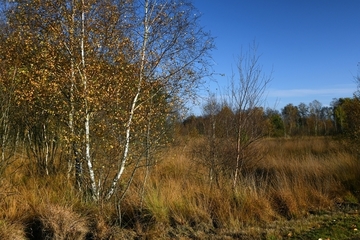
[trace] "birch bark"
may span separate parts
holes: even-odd
[[[121,159],[119,168],[117,173],[113,180],[111,185],[106,196],[106,199],[110,199],[114,193],[117,187],[118,182],[124,172],[128,158],[130,147],[130,141],[132,130],[131,132],[133,118],[137,107],[139,97],[141,93],[142,85],[143,81],[146,56],[147,45],[150,29],[150,22],[149,24],[151,12],[150,11],[149,0],[145,0],[144,9],[144,22],[143,20],[144,28],[142,45],[140,53],[140,66],[138,74],[138,80],[136,93],[132,101],[131,105],[130,112],[126,125],[125,129],[126,133],[125,138],[125,142],[123,154]]]

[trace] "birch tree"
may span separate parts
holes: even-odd
[[[215,95],[210,95],[207,102],[203,107],[203,113],[209,120],[207,128],[208,129],[207,134],[207,139],[209,152],[205,155],[207,159],[204,161],[205,165],[209,170],[209,174],[210,186],[211,188],[214,181],[219,187],[219,181],[218,177],[219,173],[217,168],[219,164],[218,157],[217,144],[218,146],[217,139],[218,136],[216,134],[218,126],[217,117],[216,117],[220,111],[220,104],[218,103]]]
[[[33,9],[29,8],[22,8],[14,2],[9,8],[7,13],[8,19],[5,26],[9,31],[7,38],[7,43],[2,47],[6,48],[6,59],[7,69],[4,69],[4,74],[14,73],[12,79],[13,85],[12,92],[13,100],[16,106],[12,112],[12,121],[16,118],[17,125],[11,126],[18,131],[16,139],[21,134],[25,134],[26,136],[29,155],[33,157],[40,173],[44,173],[49,174],[53,166],[53,162],[57,145],[57,134],[56,129],[58,124],[54,122],[54,118],[50,120],[55,114],[52,102],[58,101],[59,94],[56,85],[50,80],[53,76],[53,72],[50,70],[53,63],[53,58],[48,56],[53,56],[54,52],[40,36],[38,27],[35,23],[31,26],[24,24],[27,15],[31,15]]]
[[[17,90],[24,100],[34,103],[50,116],[52,126],[60,126],[60,141],[69,149],[68,160],[68,171],[70,180],[75,171],[75,184],[80,191],[87,190],[94,201],[109,199],[115,194],[124,196],[138,168],[152,165],[149,161],[153,146],[159,145],[166,128],[166,123],[173,111],[173,106],[178,106],[194,92],[202,77],[208,73],[208,55],[213,46],[212,38],[200,28],[195,9],[190,3],[181,1],[163,1],[87,0],[26,1],[14,1],[13,6],[8,12],[9,23],[24,53],[23,58],[26,69],[21,76],[24,85],[35,86],[22,94],[22,88]]]
[[[9,48],[15,47],[14,46],[9,39],[9,33],[5,23],[1,20],[0,41],[0,63],[0,133],[0,176],[6,168],[11,162],[11,158],[15,152],[16,144],[16,140],[15,136],[17,132],[14,122],[14,117],[13,113],[16,105],[15,100],[14,91],[16,87],[16,78],[18,71],[18,66],[16,65],[16,61],[9,60]]]
[[[314,132],[315,136],[317,136],[319,131],[319,121],[320,123],[322,105],[319,101],[315,100],[310,103],[309,104],[310,119],[311,117],[313,120],[313,124]]]
[[[257,53],[257,46],[255,43],[250,46],[248,52],[241,54],[238,60],[237,67],[237,75],[234,75],[231,82],[230,91],[232,102],[236,112],[236,158],[233,173],[233,187],[235,188],[238,182],[240,174],[245,163],[251,161],[255,161],[253,155],[255,153],[250,151],[258,140],[264,135],[262,128],[264,125],[264,121],[258,111],[263,104],[265,90],[271,80],[271,75],[267,75],[264,73],[259,61],[260,57]]]
[[[136,91],[132,98],[128,117],[126,121],[124,142],[118,170],[107,193],[106,198],[108,199],[113,195],[117,188],[119,181],[123,175],[129,158],[129,154],[131,147],[130,138],[134,135],[133,130],[133,122],[139,111],[145,103],[149,102],[156,94],[151,94],[140,101],[141,98],[144,94],[144,86],[146,86],[146,82],[157,82],[160,87],[155,93],[161,90],[168,96],[167,102],[171,105],[173,101],[178,101],[187,97],[196,89],[197,85],[203,76],[208,73],[208,68],[209,64],[207,60],[209,52],[213,47],[213,42],[211,37],[199,27],[198,16],[193,6],[189,3],[185,1],[158,1],[146,0],[144,1],[135,1],[135,8],[139,21],[132,30],[131,36],[133,41],[135,50],[134,59],[139,65],[138,73],[136,75]]]

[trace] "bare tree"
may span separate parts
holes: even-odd
[[[236,114],[236,159],[233,172],[233,187],[235,188],[239,179],[239,176],[246,161],[254,160],[250,155],[254,153],[249,152],[254,145],[265,134],[262,130],[263,123],[263,119],[259,113],[259,108],[264,104],[264,95],[266,88],[272,79],[271,75],[264,74],[262,67],[259,62],[260,57],[257,53],[258,45],[253,43],[247,52],[240,54],[237,65],[237,75],[233,74],[230,89],[231,98]]]
[[[217,116],[221,109],[219,104],[214,94],[209,96],[207,103],[203,107],[203,115],[208,118],[208,127],[207,138],[209,153],[205,155],[207,159],[204,159],[205,165],[209,168],[209,172],[210,186],[212,187],[214,180],[216,184],[219,185],[218,178],[218,174],[217,167],[219,164],[218,160],[217,143],[217,138],[216,134],[217,128]]]

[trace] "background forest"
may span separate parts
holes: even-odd
[[[359,139],[360,103],[357,93],[351,98],[334,99],[329,107],[315,100],[309,104],[287,105],[280,111],[263,107],[265,91],[272,77],[263,73],[255,42],[238,58],[237,67],[228,89],[227,99],[220,99],[210,94],[201,116],[184,117],[183,111],[187,101],[196,97],[196,91],[205,77],[212,77],[210,51],[215,47],[211,35],[203,30],[199,24],[199,14],[189,1],[71,0],[41,1],[1,1],[0,38],[0,238],[5,239],[163,239],[183,237],[205,239],[211,237],[220,239],[242,237],[281,238],[289,233],[290,229],[270,227],[260,231],[254,229],[264,224],[309,218],[323,212],[333,212],[358,206],[360,185]],[[293,235],[302,229],[291,229]]]

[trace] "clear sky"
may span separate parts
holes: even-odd
[[[267,90],[266,107],[275,107],[279,110],[287,104],[291,103],[297,105],[302,102],[308,104],[314,100],[320,101],[324,106],[329,105],[333,98],[351,97],[358,87],[353,78],[358,74],[358,62],[360,62],[360,0],[204,0],[193,0],[194,6],[202,13],[201,22],[202,26],[214,36],[216,48],[212,53],[215,64],[213,70],[226,76],[214,75],[216,82],[207,80],[207,85],[211,92],[216,92],[217,96],[225,94],[218,89],[223,89],[229,81],[236,64],[236,60],[240,53],[241,48],[246,49],[255,40],[259,47],[258,51],[261,55],[260,62],[266,75],[273,71],[272,76],[273,80]],[[192,111],[196,114],[201,114],[200,107],[194,107]]]

